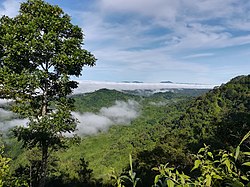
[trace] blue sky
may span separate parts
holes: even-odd
[[[226,82],[235,76],[245,74],[249,74],[250,70],[250,0],[48,0],[47,2],[58,5],[68,14],[72,17],[72,22],[82,27],[85,34],[85,43],[84,47],[93,53],[98,60],[96,66],[91,68],[84,68],[83,73],[82,80],[108,81],[130,81],[159,82],[165,80],[170,80],[174,82],[187,82],[196,83],[219,84]],[[0,15],[16,16],[21,0],[0,0]]]

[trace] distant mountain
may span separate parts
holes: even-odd
[[[144,83],[141,81],[122,81],[122,83]]]
[[[130,81],[116,83],[118,82],[110,82],[90,81],[78,81],[79,83],[78,87],[74,92],[74,94],[78,94],[85,93],[93,92],[97,90],[105,88],[108,89],[112,90],[112,89],[120,91],[125,90],[159,90],[159,91],[171,89],[210,89],[215,88],[213,87],[217,85],[201,84],[195,84],[187,83],[189,84],[181,83],[165,83],[167,84],[161,83],[146,83],[138,81],[128,82]]]
[[[171,81],[162,81],[159,83],[174,83]]]

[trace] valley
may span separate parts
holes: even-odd
[[[129,162],[129,154],[133,155],[132,156],[136,173],[143,181],[139,185],[153,184],[155,174],[151,169],[156,166],[163,163],[168,163],[185,171],[191,170],[193,162],[190,156],[199,150],[204,143],[209,144],[212,149],[230,149],[237,146],[244,134],[250,130],[249,122],[250,118],[249,80],[249,75],[235,78],[226,84],[212,89],[175,89],[165,92],[156,92],[149,90],[127,90],[121,91],[105,89],[101,89],[94,92],[74,95],[70,96],[75,100],[75,106],[74,113],[79,121],[76,133],[78,137],[75,143],[69,141],[67,150],[61,149],[54,153],[52,157],[51,166],[49,170],[50,182],[48,186],[58,185],[63,186],[77,186],[76,181],[80,180],[79,171],[82,167],[81,162],[85,167],[85,175],[88,185],[111,185],[112,183],[110,176],[115,172],[118,176],[126,173]],[[7,154],[13,159],[12,170],[16,171],[21,167],[27,167],[28,163],[25,158],[30,152],[21,148],[21,143],[17,143],[16,139],[12,137],[10,131],[12,127],[4,133],[1,141],[6,145]],[[1,117],[1,126],[7,125],[6,121],[11,120],[14,116],[11,118]],[[6,116],[7,112],[8,106],[2,105],[1,116]],[[249,141],[245,142],[244,146],[249,146]],[[58,184],[53,183],[57,181]]]

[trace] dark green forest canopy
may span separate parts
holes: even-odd
[[[239,76],[233,79],[227,83],[220,86],[203,95],[198,97],[194,102],[192,102],[186,111],[176,122],[178,128],[182,129],[186,129],[186,132],[182,135],[188,139],[189,139],[189,143],[194,145],[198,143],[198,147],[204,142],[208,142],[213,145],[218,147],[229,146],[236,146],[236,145],[244,135],[244,134],[250,130],[250,75],[245,76]]]

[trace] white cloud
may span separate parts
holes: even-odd
[[[0,99],[0,105],[5,104],[9,102],[11,102],[11,100],[5,99]]]
[[[109,127],[113,125],[127,125],[134,119],[139,116],[139,105],[136,101],[129,100],[128,102],[118,101],[116,101],[115,105],[110,107],[106,107],[102,108],[98,114],[90,113],[86,113],[82,114],[74,112],[72,114],[79,120],[79,124],[78,124],[76,133],[80,135],[89,135],[96,134],[96,133],[108,130]]]
[[[163,21],[167,23],[166,21],[170,22],[176,22],[186,20],[186,21],[199,20],[207,20],[213,18],[227,18],[235,15],[236,14],[242,14],[242,11],[246,12],[246,7],[249,3],[232,0],[187,0],[189,1],[177,0],[174,1],[170,0],[117,0],[116,1],[110,0],[100,0],[99,7],[103,10],[107,12],[132,12],[140,14],[145,16],[149,16],[155,18],[156,20]]]
[[[151,75],[156,74],[160,77],[157,79],[166,79],[166,71],[173,71],[177,70],[191,72],[195,73],[200,72],[207,72],[208,68],[206,65],[193,62],[187,62],[182,59],[178,60],[168,55],[168,49],[157,49],[139,50],[133,51],[119,50],[110,48],[106,48],[99,51],[94,52],[100,60],[94,70],[102,71],[101,70],[108,72],[113,72],[113,73],[117,72],[118,75],[126,80],[126,75],[131,74],[135,75],[132,77],[140,76],[144,78],[140,80],[153,82],[158,80],[147,79],[147,75]]]
[[[157,18],[163,18],[168,20],[169,21],[174,20],[178,12],[178,8],[180,5],[180,1],[162,0],[153,0],[155,1],[149,0],[118,0],[114,1],[110,0],[101,0],[100,3],[101,8],[105,10],[106,11],[121,12],[119,11],[128,12],[132,12],[140,14],[144,16],[151,16]]]
[[[7,119],[11,119],[11,116],[12,118],[14,114],[12,112],[4,110],[5,109],[0,108],[0,117],[1,121],[2,119],[6,120]]]
[[[228,27],[233,29],[245,31],[249,31],[250,29],[250,19],[245,19],[247,18],[240,19],[236,18],[232,20],[228,20],[227,23]]]
[[[28,122],[28,120],[26,119],[12,119],[14,120],[9,120],[0,122],[0,130],[1,132],[9,130],[9,129],[14,127],[17,126],[26,126]]]
[[[78,124],[77,129],[78,129],[76,133],[82,135],[88,135],[95,134],[101,131],[107,130],[109,126],[113,124],[113,122],[108,118],[104,116],[96,115],[98,114],[89,113],[81,114],[77,113],[73,113],[74,116],[78,119],[80,123]]]
[[[100,110],[100,114],[103,116],[105,116],[112,120],[114,123],[119,124],[127,124],[132,120],[130,119],[134,119],[138,116],[138,112],[137,111],[139,107],[139,104],[136,102],[132,100],[128,100],[128,102],[126,102],[116,101],[115,105],[107,108],[108,107],[104,107]]]
[[[78,87],[74,92],[75,94],[92,92],[103,88],[119,90],[119,91],[126,90],[137,90],[135,89],[143,90],[148,89],[153,90],[170,89],[181,89],[188,88],[199,89],[203,89],[205,88],[210,89],[217,85],[199,84],[188,84],[168,83],[123,83],[111,82],[91,81],[78,81],[79,83]]]
[[[127,79],[127,77],[134,77],[144,81],[149,81],[151,77],[155,77],[154,81],[158,81],[170,74],[169,71],[175,72],[170,79],[183,80],[193,77],[190,81],[210,80],[210,74],[216,72],[211,69],[208,63],[204,63],[203,59],[211,55],[206,54],[217,54],[214,50],[245,45],[250,43],[250,34],[244,31],[249,31],[250,1],[220,0],[103,0],[91,1],[85,0],[77,3],[81,4],[78,9],[74,6],[67,5],[68,1],[64,5],[58,0],[55,1],[47,0],[51,3],[65,6],[69,15],[71,15],[74,22],[82,27],[86,36],[85,45],[86,49],[90,50],[98,59],[96,67],[87,72],[94,74],[91,78],[97,78],[94,80],[118,80]],[[6,0],[1,3],[0,13],[4,13],[12,16],[16,14],[19,5],[18,0]],[[223,66],[231,59],[225,59],[225,62],[216,63],[216,66]],[[206,74],[206,77],[200,77],[201,73]],[[190,61],[195,58],[195,62]],[[111,74],[107,72],[114,72]],[[185,78],[183,72],[185,72]]]
[[[0,108],[0,132],[7,131],[7,130],[16,126],[23,126],[27,125],[28,121],[27,119],[13,119],[15,116],[15,114],[9,111],[7,111],[3,109]]]
[[[83,20],[84,31],[86,35],[86,45],[98,59],[97,64],[92,73],[104,77],[103,80],[110,80],[119,76],[120,80],[125,78],[129,74],[133,77],[140,78],[145,81],[149,81],[151,76],[156,78],[152,81],[163,79],[166,75],[166,71],[186,72],[193,77],[192,82],[196,79],[209,81],[209,77],[201,77],[200,72],[209,75],[212,70],[207,64],[202,61],[205,57],[212,56],[213,50],[244,45],[250,43],[250,35],[246,34],[242,35],[238,34],[236,35],[228,29],[234,27],[228,23],[228,20],[235,20],[235,16],[244,17],[247,11],[244,7],[249,5],[249,3],[237,2],[233,0],[203,0],[205,1],[197,0],[184,1],[178,0],[174,1],[166,0],[157,0],[153,1],[149,0],[118,0],[114,1],[110,0],[100,0],[96,11],[93,12],[77,13]],[[124,21],[115,21],[115,19],[109,19],[121,16],[127,16]],[[163,32],[159,35],[155,34],[146,34],[152,32],[156,31],[160,28]],[[199,57],[201,61],[191,62],[191,59]],[[115,76],[111,77],[107,72],[113,71]],[[248,25],[241,24],[246,30]],[[225,62],[219,62],[218,66]],[[235,27],[241,28],[235,24]],[[182,53],[186,56],[184,59]]]
[[[233,0],[203,0],[205,1],[197,0],[184,1],[178,0],[174,1],[166,0],[157,0],[153,1],[149,0],[118,0],[114,1],[110,0],[101,0],[99,4],[100,13],[94,12],[83,15],[83,20],[87,19],[86,35],[91,37],[87,40],[96,38],[99,44],[102,41],[109,40],[109,46],[115,45],[117,50],[136,47],[141,47],[150,45],[154,48],[153,42],[165,41],[165,44],[169,46],[168,50],[176,51],[181,49],[190,50],[200,48],[206,49],[211,48],[218,48],[244,44],[239,36],[234,36],[227,31],[227,24],[228,20],[235,20],[235,15],[242,17],[246,16],[247,10],[244,6],[249,6],[250,3],[236,2]],[[138,13],[140,16],[128,18],[129,19],[126,23],[112,22],[108,19],[105,19],[105,16],[115,14],[113,16],[121,14],[121,12],[125,13],[132,12]],[[160,35],[148,36],[143,33],[151,28],[155,28],[158,24],[167,30],[170,29],[170,33],[166,33],[165,36]],[[241,27],[248,28],[247,24]],[[165,48],[162,44],[159,48]],[[235,40],[239,41],[236,44]],[[146,18],[148,21],[144,22]],[[178,39],[176,44],[176,38]],[[219,21],[215,19],[220,19]]]
[[[214,56],[214,54],[212,53],[197,53],[199,54],[194,54],[182,57],[184,58],[182,59],[190,59],[194,58],[205,57]]]
[[[20,5],[21,0],[4,0],[0,5],[0,16],[7,15],[5,16],[13,17],[17,15]]]
[[[95,134],[99,132],[108,130],[109,127],[113,125],[128,125],[134,119],[139,116],[139,105],[136,101],[128,100],[127,102],[121,101],[116,101],[114,105],[110,107],[105,107],[101,108],[99,112],[95,114],[96,113],[87,113],[81,114],[77,112],[72,112],[73,116],[77,118],[79,122],[76,133],[80,135],[90,135]],[[7,130],[16,126],[26,126],[29,120],[25,119],[13,119],[14,113],[4,110],[0,108],[0,132],[7,131]]]

